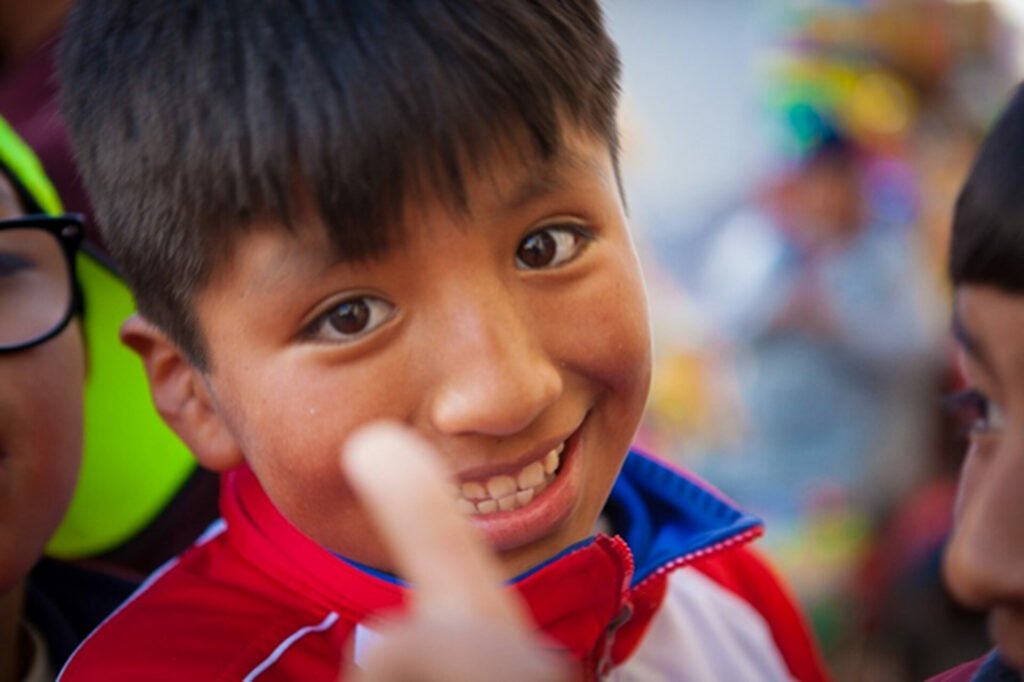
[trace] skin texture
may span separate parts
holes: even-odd
[[[988,611],[991,637],[1007,662],[1018,669],[1024,669],[1024,506],[1021,495],[1024,490],[1024,343],[1024,296],[1007,293],[992,287],[969,285],[958,288],[956,307],[961,366],[970,386],[989,399],[989,418],[980,420],[971,432],[971,443],[961,476],[954,533],[946,554],[944,570],[947,583],[957,598],[969,606]]]
[[[276,225],[258,225],[242,239],[195,301],[195,313],[210,352],[211,368],[205,375],[194,369],[175,346],[143,319],[129,320],[121,335],[145,360],[157,408],[207,468],[224,469],[246,459],[281,512],[317,542],[359,562],[391,572],[399,569],[337,466],[339,450],[356,428],[384,418],[409,426],[435,448],[457,482],[514,471],[576,432],[578,445],[558,476],[566,481],[554,510],[540,519],[524,514],[486,537],[499,554],[501,578],[512,577],[590,535],[639,422],[650,381],[650,343],[645,295],[607,145],[570,133],[562,154],[551,164],[527,166],[502,155],[468,182],[469,212],[452,211],[441,201],[427,200],[407,205],[401,242],[379,258],[359,263],[339,262],[315,220],[293,235]],[[340,338],[321,317],[355,295],[373,297],[381,324],[354,340]],[[516,264],[524,240],[544,227],[562,240],[556,264],[533,269]],[[586,230],[587,238],[572,238],[573,231]]]
[[[15,647],[20,626],[23,580],[43,552],[45,544],[56,528],[70,501],[80,464],[82,420],[82,388],[85,377],[84,351],[78,323],[73,320],[60,334],[45,343],[26,350],[0,355],[0,679],[13,679],[20,661]],[[0,220],[20,216],[22,211],[6,178],[0,175]]]

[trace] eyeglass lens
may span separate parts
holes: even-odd
[[[73,289],[61,244],[54,236],[40,229],[15,228],[0,231],[0,348],[10,347],[33,341],[47,335],[64,322],[72,305]]]

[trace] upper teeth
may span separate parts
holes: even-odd
[[[551,450],[541,459],[527,465],[514,475],[508,474],[495,475],[484,481],[469,481],[461,484],[457,504],[460,511],[466,514],[488,514],[500,511],[509,511],[529,504],[535,496],[539,495],[553,479],[560,464],[560,456],[565,446],[564,441]]]

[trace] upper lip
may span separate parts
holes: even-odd
[[[573,429],[560,435],[543,440],[536,446],[527,452],[513,459],[497,463],[490,463],[461,471],[454,475],[454,479],[459,482],[476,481],[504,474],[514,474],[530,463],[541,460],[550,451],[573,436],[579,429],[584,420],[581,420]]]

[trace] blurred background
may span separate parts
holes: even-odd
[[[949,526],[964,442],[942,399],[959,387],[947,334],[950,304],[944,269],[946,242],[955,196],[983,132],[1024,72],[1024,2],[921,0],[770,1],[758,0],[605,0],[610,27],[621,48],[624,65],[624,174],[631,216],[648,276],[656,342],[655,385],[639,444],[703,474],[728,495],[766,519],[769,530],[761,544],[796,589],[839,680],[919,680],[987,651],[983,620],[954,606],[940,584],[940,554]]]

